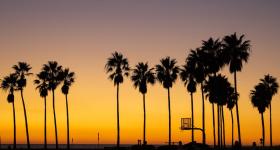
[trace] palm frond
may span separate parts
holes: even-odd
[[[123,82],[123,76],[129,76],[130,70],[131,70],[129,66],[128,59],[123,57],[123,55],[122,54],[118,52],[113,52],[115,53],[112,53],[111,57],[108,58],[106,63],[105,66],[106,73],[109,74],[109,79],[114,81],[114,85],[116,85]]]

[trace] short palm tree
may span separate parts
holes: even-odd
[[[36,75],[36,79],[34,81],[35,86],[36,84],[36,89],[40,90],[39,91],[40,96],[43,98],[44,98],[44,149],[47,149],[47,125],[46,121],[47,117],[47,111],[46,98],[48,95],[48,87],[49,89],[48,80],[47,82],[48,78],[48,77],[46,72],[43,71],[41,72],[40,73]]]
[[[131,76],[131,79],[133,83],[135,88],[139,88],[139,92],[142,93],[143,97],[143,104],[144,116],[143,133],[143,142],[144,146],[147,142],[146,141],[146,114],[145,99],[145,95],[147,92],[147,84],[152,84],[152,86],[155,82],[155,75],[153,71],[153,68],[149,68],[148,63],[145,63],[141,62],[137,64],[133,70],[133,72]]]
[[[222,43],[223,49],[223,54],[224,62],[229,65],[229,71],[234,74],[234,81],[235,89],[235,93],[239,93],[237,91],[237,77],[236,73],[241,71],[243,66],[243,62],[247,62],[249,58],[250,52],[250,42],[249,40],[245,40],[244,42],[244,35],[242,35],[239,37],[238,37],[235,32],[234,34],[228,35],[223,38],[223,45]],[[237,121],[238,129],[238,136],[239,144],[242,145],[241,134],[240,128],[239,113],[238,101],[237,99],[236,104]]]
[[[269,93],[265,85],[261,83],[260,83],[254,87],[254,91],[253,89],[250,94],[251,100],[252,103],[254,107],[258,108],[259,113],[261,114],[262,128],[262,140],[263,148],[265,145],[265,133],[264,118],[263,114],[268,106],[269,104],[269,100],[268,102],[269,97]]]
[[[55,91],[57,87],[61,82],[60,74],[62,70],[62,66],[58,65],[59,64],[55,61],[49,61],[48,63],[43,65],[42,71],[46,73],[47,75],[47,81],[49,85],[48,91],[49,89],[52,93],[53,101],[53,111],[54,119],[55,133],[56,149],[58,149],[58,140],[57,125],[56,120],[55,103]]]
[[[177,78],[179,71],[179,67],[175,64],[177,63],[175,59],[171,59],[170,57],[167,57],[160,60],[160,64],[156,65],[156,76],[158,81],[162,84],[165,89],[167,89],[168,93],[168,101],[169,119],[169,138],[168,143],[170,147],[171,144],[171,116],[170,99],[170,87],[171,89],[173,85]]]
[[[220,74],[216,75],[218,76],[213,76],[208,79],[204,87],[204,91],[206,92],[206,97],[208,97],[210,102],[211,101],[212,101],[217,104],[218,114],[218,146],[221,147],[221,146],[224,142],[223,141],[222,127],[224,126],[223,122],[223,105],[224,107],[227,103],[227,102],[231,97],[233,90],[234,92],[233,88],[226,77]]]
[[[279,86],[277,82],[276,78],[268,74],[269,75],[265,75],[265,76],[261,81],[265,86],[269,92],[269,100],[268,98],[269,103],[270,117],[270,145],[272,148],[272,110],[271,105],[272,97],[277,93]]]
[[[232,109],[234,108],[236,102],[235,101],[237,100],[238,94],[237,96],[233,90],[231,90],[229,95],[231,95],[228,100],[227,103],[227,107],[230,111],[231,115],[231,125],[232,129],[231,131],[232,137],[231,135],[232,148],[234,145],[234,121]]]
[[[193,74],[193,68],[192,68],[186,64],[184,65],[183,65],[181,70],[180,72],[180,76],[181,80],[185,83],[183,84],[187,87],[187,91],[190,93],[191,99],[191,110],[192,114],[191,112],[192,117],[191,121],[192,135],[192,144],[194,141],[194,121],[193,104],[193,93],[197,92],[196,91],[196,86],[197,84],[194,79]]]
[[[70,149],[70,143],[69,126],[69,119],[68,102],[68,97],[67,97],[68,95],[70,86],[74,83],[75,79],[75,74],[74,72],[70,72],[68,68],[64,69],[61,73],[61,77],[63,82],[63,85],[61,89],[62,93],[65,95],[66,101],[66,106],[67,122],[67,149]]]
[[[14,96],[14,92],[17,87],[17,76],[15,74],[11,74],[8,76],[4,77],[4,79],[3,79],[1,84],[1,88],[6,91],[9,90],[9,95],[8,93],[7,99],[8,103],[12,103],[13,111],[13,115],[14,131],[14,135],[13,148],[16,149],[16,115],[15,111]]]
[[[21,94],[22,103],[24,111],[25,121],[26,132],[27,144],[27,148],[30,149],[29,133],[28,126],[28,122],[26,110],[24,98],[23,94],[23,90],[26,85],[27,81],[26,80],[26,76],[28,76],[32,74],[29,71],[31,70],[31,66],[25,62],[18,62],[18,64],[13,66],[13,68],[15,71],[15,75],[18,76],[17,85],[17,89],[20,90]]]
[[[119,114],[119,86],[124,80],[124,76],[129,76],[129,72],[130,70],[128,60],[122,54],[118,52],[114,52],[111,57],[108,58],[105,67],[106,72],[109,74],[109,79],[113,81],[115,86],[117,86],[117,147],[119,150],[120,142],[120,133]]]

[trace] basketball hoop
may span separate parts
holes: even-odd
[[[191,123],[191,118],[181,118],[181,130],[190,130],[192,128]]]
[[[192,127],[192,120],[191,119],[193,118],[181,118],[181,129],[180,127],[181,131],[188,130],[200,130],[205,137],[205,133],[202,128],[194,127]]]

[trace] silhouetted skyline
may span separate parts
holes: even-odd
[[[201,1],[143,1],[139,2],[121,1],[16,1],[4,0],[0,2],[0,75],[1,79],[13,71],[11,67],[19,61],[25,61],[32,66],[32,73],[38,73],[44,63],[50,60],[56,60],[63,66],[68,67],[75,71],[77,80],[69,92],[70,134],[76,143],[97,143],[97,132],[101,133],[100,143],[115,143],[116,131],[115,127],[116,123],[116,90],[108,79],[103,67],[107,59],[113,51],[120,51],[128,58],[130,66],[134,66],[139,62],[148,62],[150,67],[159,64],[160,59],[169,56],[177,59],[178,65],[182,66],[191,49],[201,46],[201,41],[211,37],[220,39],[231,33],[245,34],[246,38],[252,42],[252,53],[248,62],[238,76],[238,90],[240,94],[239,109],[243,142],[245,144],[250,144],[254,141],[259,142],[261,135],[260,115],[252,106],[249,94],[253,88],[265,74],[271,74],[280,79],[280,53],[279,49],[280,29],[279,10],[280,2],[275,0],[268,1],[213,1],[209,2]],[[132,85],[131,79],[126,79],[120,88],[120,95],[121,139],[122,143],[135,143],[143,137],[143,119],[142,96]],[[146,135],[149,143],[163,143],[168,141],[168,119],[167,92],[157,82],[154,86],[150,86],[146,98],[147,116]],[[44,103],[33,83],[35,75],[29,77],[24,95],[28,118],[29,131],[31,144],[43,142],[44,117]],[[177,141],[181,140],[185,143],[191,141],[191,131],[180,132],[180,118],[191,117],[190,97],[182,82],[177,80],[171,89],[172,129],[172,140]],[[13,138],[13,118],[11,106],[6,100],[7,93],[0,90],[0,134],[2,143],[13,143]],[[66,143],[66,120],[65,97],[58,89],[56,95],[57,118],[59,134],[59,142]],[[20,95],[16,94],[15,103],[17,118],[17,133],[18,143],[26,143],[24,115]],[[51,99],[50,95],[47,99],[48,117],[48,143],[55,143]],[[206,125],[207,143],[212,143],[212,115],[211,105],[205,100]],[[195,92],[194,97],[195,125],[201,127],[201,97],[200,92]],[[273,140],[274,144],[280,144],[280,129],[276,128],[280,123],[278,118],[280,111],[274,107],[273,112],[274,121]],[[225,108],[227,135],[226,140],[227,144],[231,144],[230,128],[231,120],[229,111]],[[265,112],[267,140],[267,146],[269,141],[269,113]],[[222,71],[233,85],[233,76],[229,73],[227,68]],[[272,100],[273,106],[280,106],[279,93]],[[195,139],[201,142],[201,132],[195,132]],[[237,139],[237,131],[235,131],[235,139]],[[40,130],[41,134],[37,134]]]

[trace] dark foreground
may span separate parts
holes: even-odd
[[[173,147],[165,146],[156,147],[152,146],[140,147],[139,146],[125,147],[119,150],[280,150],[280,147],[275,147],[271,148],[267,147],[263,148],[264,147],[256,147],[248,146],[240,148],[234,148],[230,147],[224,148],[217,148],[201,146],[189,146],[183,145],[185,146],[171,146]],[[115,148],[104,148],[104,150],[118,150]]]
[[[174,145],[170,146],[164,145],[148,145],[144,146],[134,145],[122,145],[122,147],[118,150],[280,150],[280,146],[275,146],[271,148],[269,147],[253,146],[245,146],[241,148],[235,147],[228,147],[220,149],[218,148],[214,148],[210,146],[199,144],[186,144],[184,145]],[[91,150],[116,150],[118,149],[111,144],[104,145],[84,144],[71,144],[71,145],[70,149],[74,149]],[[43,149],[43,145],[39,144],[32,144],[31,148],[36,150]],[[1,145],[0,149],[13,149],[12,145]],[[17,145],[17,149],[26,149],[26,145]],[[55,145],[48,145],[48,149],[55,149]],[[66,145],[59,145],[60,150],[61,149],[66,149]]]

